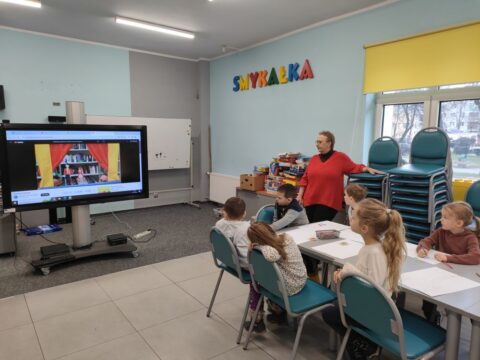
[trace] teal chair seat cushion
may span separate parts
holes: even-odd
[[[245,269],[241,269],[242,274],[241,275],[241,279],[240,277],[236,270],[222,263],[220,263],[220,267],[227,272],[236,277],[240,279],[242,282],[247,283],[251,282],[251,277],[250,273],[246,270]]]
[[[390,187],[393,192],[406,193],[425,195],[429,195],[430,189],[428,188],[421,187],[405,186],[401,186],[395,185]],[[443,183],[436,186],[433,188],[433,192],[436,193],[441,191],[445,192],[447,189],[447,185]]]
[[[303,289],[298,293],[288,297],[291,313],[300,314],[315,308],[334,301],[336,298],[336,294],[332,291],[321,285],[311,280],[308,279]],[[263,295],[279,305],[285,307],[283,300],[261,287],[260,291]]]
[[[361,173],[351,174],[349,175],[350,179],[357,179],[367,181],[379,181],[384,180],[382,179],[386,177],[386,174],[371,174],[367,172],[368,173]]]
[[[390,170],[389,173],[395,175],[418,176],[430,176],[443,170],[444,170],[444,166],[440,166],[436,164],[407,164],[400,167]]]
[[[432,324],[420,317],[412,313],[405,310],[399,309],[401,315],[404,328],[405,344],[406,353],[408,359],[415,359],[429,351],[437,348],[445,342],[446,336],[446,331],[442,328]],[[388,338],[374,335],[366,329],[352,326],[354,330],[373,341],[394,354],[400,357],[400,352],[399,343]]]
[[[382,182],[380,181],[376,182],[372,181],[367,181],[362,180],[358,181],[351,181],[350,184],[358,184],[363,186],[367,188],[368,189],[381,189],[382,187]]]

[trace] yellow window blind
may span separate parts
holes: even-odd
[[[383,43],[365,46],[365,59],[364,92],[369,93],[453,84],[475,82],[480,81],[480,21],[473,23],[465,24],[436,31],[417,35]]]

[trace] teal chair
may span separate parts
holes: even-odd
[[[401,154],[399,145],[397,141],[391,137],[385,136],[377,139],[370,146],[368,158],[368,166],[377,170],[385,172],[385,174],[374,174],[366,173],[350,174],[347,183],[354,182],[364,186],[368,189],[368,197],[372,197],[386,203],[387,201],[386,197],[388,193],[387,188],[387,179],[389,170],[399,167],[401,163]]]
[[[207,313],[207,317],[209,317],[219,288],[222,277],[225,271],[235,277],[239,279],[242,284],[250,284],[251,280],[250,274],[248,271],[241,268],[237,251],[232,241],[225,236],[216,228],[212,228],[210,232],[210,239],[212,250],[213,259],[216,266],[221,270],[213,293]],[[250,299],[250,294],[248,296],[237,340],[237,344],[240,343],[248,310]]]
[[[266,205],[260,208],[255,216],[255,221],[262,222],[264,222],[268,224],[272,224],[274,219],[275,207],[276,206],[272,204],[270,205]]]
[[[254,248],[249,255],[249,263],[250,273],[253,279],[255,288],[261,295],[258,305],[252,318],[256,319],[264,298],[266,297],[286,310],[289,315],[293,317],[300,317],[293,349],[290,358],[292,360],[295,358],[304,324],[305,319],[312,314],[322,310],[328,306],[332,306],[332,302],[336,299],[335,293],[323,286],[308,279],[303,289],[298,293],[288,297],[286,290],[285,283],[277,265],[266,260],[260,250]],[[251,336],[254,324],[252,320],[248,333],[247,339],[244,346],[244,350],[247,349]]]
[[[452,169],[450,143],[448,136],[444,131],[435,127],[423,129],[416,134],[411,144],[410,163],[390,170],[388,180],[388,205],[399,210],[407,229],[407,240],[415,242],[422,236],[417,232],[421,226],[425,228],[422,232],[427,236],[436,228],[439,222],[437,215],[438,208],[452,199],[451,186]],[[421,215],[418,211],[418,206],[424,207],[426,213]],[[411,208],[412,204],[416,209]]]
[[[480,181],[475,181],[468,189],[465,197],[465,201],[471,205],[476,217],[480,216]]]
[[[337,294],[342,322],[347,329],[337,356],[337,360],[341,360],[351,333],[353,331],[365,337],[403,360],[412,359],[427,359],[444,350],[446,338],[446,331],[442,328],[432,324],[423,318],[406,310],[398,309],[388,294],[365,275],[346,272],[337,287]]]

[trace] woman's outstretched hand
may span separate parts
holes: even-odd
[[[371,174],[385,174],[385,172],[380,171],[367,166],[365,166],[363,170],[365,172],[369,172]]]

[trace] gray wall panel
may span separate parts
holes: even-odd
[[[209,111],[210,104],[209,93],[209,63],[204,61],[200,62],[194,62],[168,58],[146,54],[130,52],[130,68],[132,116],[170,118],[188,118],[192,120],[193,177],[194,181],[194,189],[192,193],[192,201],[208,199],[208,179],[206,173],[209,168],[208,141]],[[164,190],[188,187],[190,183],[190,170],[166,170],[164,171],[151,171],[149,177],[151,194],[157,190]],[[148,201],[135,201],[135,207],[162,205],[167,203],[184,202],[186,197],[185,191],[180,191],[169,193],[162,192],[157,195],[152,195]]]

